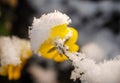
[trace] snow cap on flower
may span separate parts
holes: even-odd
[[[10,64],[16,65],[21,63],[21,61],[18,55],[19,55],[17,51],[16,51],[14,46],[10,37],[1,37],[0,40],[0,58],[1,62],[0,62],[2,67],[3,66]]]
[[[21,57],[26,58],[30,57],[28,56],[30,53],[29,54],[27,53],[31,51],[30,47],[31,49],[29,41],[15,37],[14,35],[12,38],[8,37],[0,37],[0,59],[1,63],[0,61],[1,66],[3,66],[11,64],[15,66],[21,63]]]
[[[42,15],[41,17],[37,19],[35,17],[33,23],[29,30],[29,34],[32,46],[32,49],[35,53],[37,51],[40,45],[44,42],[46,38],[48,38],[50,33],[50,29],[58,25],[67,24],[71,23],[71,20],[67,15],[55,10],[54,12]]]

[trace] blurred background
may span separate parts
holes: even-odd
[[[15,35],[21,38],[29,39],[28,34],[28,27],[32,25],[33,17],[35,17],[39,18],[42,14],[52,12],[55,10],[57,10],[67,14],[72,20],[72,22],[70,25],[78,30],[79,34],[78,44],[80,45],[80,50],[87,54],[88,57],[94,59],[98,62],[100,62],[104,60],[104,59],[109,60],[120,56],[120,1],[118,0],[0,0],[0,35],[10,36]],[[70,75],[71,71],[73,68],[69,61],[67,61],[60,63],[55,63],[57,62],[42,59],[36,55],[36,56],[31,58],[28,62],[23,70],[23,74],[20,80],[18,81],[7,81],[7,78],[0,77],[0,82],[2,81],[9,82],[14,83],[12,82],[21,83],[28,82],[29,80],[29,83],[81,83],[78,80],[74,82],[70,79]],[[51,78],[53,82],[46,82],[34,81],[32,80],[39,79],[41,78],[36,78],[34,79],[30,76],[35,76],[29,72],[28,73],[28,68],[31,68],[32,63],[37,64],[33,67],[41,71],[43,70],[37,67],[37,68],[35,67],[38,66],[44,69],[45,68],[46,69],[45,65],[46,65],[48,70],[50,67],[52,76],[57,78]],[[35,69],[31,69],[32,72]],[[46,78],[46,76],[42,75],[42,76]],[[50,63],[51,61],[51,64],[47,64]],[[45,72],[48,71],[47,69]],[[44,74],[47,75],[49,74]],[[39,77],[41,76],[36,76]]]

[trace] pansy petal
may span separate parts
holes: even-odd
[[[13,65],[9,65],[8,68],[8,79],[11,80],[13,79],[13,73],[14,69],[13,71]]]
[[[50,33],[50,37],[57,37],[64,38],[65,36],[68,32],[67,28],[67,24],[61,24],[63,25],[59,25],[52,28]]]
[[[73,44],[69,45],[69,51],[74,52],[78,51],[79,50],[79,46],[76,44]]]
[[[62,54],[63,55],[58,54],[58,55],[54,57],[54,60],[58,62],[61,62],[68,59],[67,58],[66,56]]]
[[[49,52],[49,50],[50,50],[55,47],[53,46],[51,41],[53,40],[49,39],[47,40],[42,44],[38,50],[39,53],[39,51],[44,53],[45,52]]]
[[[44,57],[49,59],[53,58],[55,54],[57,51],[57,49],[56,51],[54,46],[53,46],[51,41],[53,40],[49,39],[47,40],[42,44],[38,50],[38,54],[42,55]]]
[[[20,78],[21,72],[21,66],[19,65],[15,67],[14,68],[13,76],[14,80],[18,80]]]
[[[54,50],[48,53],[46,52],[41,52],[41,54],[44,58],[51,59],[55,56],[56,56],[57,50]]]
[[[7,75],[8,67],[6,66],[2,67],[0,67],[0,75],[5,76]]]
[[[67,28],[67,29],[72,31],[72,35],[68,41],[65,43],[68,45],[76,43],[76,42],[78,38],[78,32],[73,28]]]

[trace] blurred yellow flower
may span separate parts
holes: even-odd
[[[15,80],[19,79],[21,75],[21,71],[27,59],[31,56],[32,52],[31,50],[29,41],[22,39],[20,39],[16,37],[11,37],[13,38],[7,37],[0,37],[0,50],[1,48],[0,54],[0,58],[1,60],[0,65],[1,63],[0,70],[0,75],[3,76],[8,76],[8,79],[11,80]]]

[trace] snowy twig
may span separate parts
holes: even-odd
[[[74,70],[72,71],[71,78],[72,79],[74,80],[79,79],[81,80],[81,83],[118,83],[120,82],[119,78],[120,72],[119,74],[120,66],[120,60],[115,60],[117,59],[101,62],[103,63],[96,63],[96,61],[87,57],[84,53],[76,52],[71,52],[69,51],[69,47],[65,45],[65,43],[70,37],[71,36],[67,37],[66,37],[63,39],[60,38],[55,40],[54,43],[54,44],[57,49],[59,53],[66,55],[71,62],[74,67]]]
[[[81,61],[83,61],[85,57],[86,56],[82,53],[76,52],[71,52],[69,51],[69,47],[65,45],[65,42],[70,38],[72,34],[71,31],[65,36],[65,38],[64,39],[58,38],[54,41],[54,44],[60,54],[63,54],[67,56],[68,58],[72,63],[75,68],[78,68],[78,64],[76,64],[76,62]],[[79,76],[76,78],[80,78],[80,76],[83,76],[81,75],[85,73],[83,72],[79,73]]]

